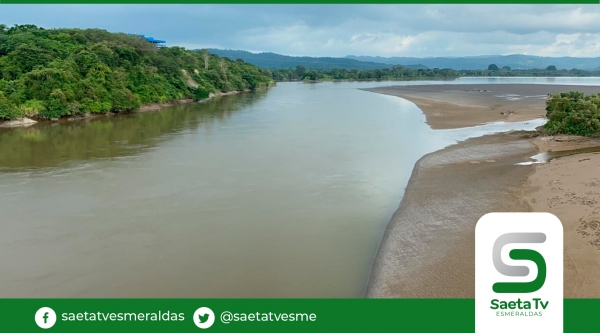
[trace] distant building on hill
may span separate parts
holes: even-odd
[[[153,37],[137,34],[127,34],[131,36],[136,36],[142,38],[143,38],[150,43],[158,47],[162,47],[166,46],[166,41],[164,40],[158,40],[153,38]]]

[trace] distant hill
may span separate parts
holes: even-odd
[[[560,57],[546,57],[523,55],[509,55],[503,56],[497,55],[465,57],[430,57],[426,58],[406,57],[384,57],[362,56],[354,56],[350,55],[345,58],[359,61],[381,63],[390,65],[415,63],[422,64],[430,68],[451,68],[457,70],[487,69],[488,65],[495,64],[500,67],[508,66],[514,69],[538,69],[545,68],[550,65],[554,65],[559,69],[570,69],[574,68],[586,70],[598,70],[600,67],[600,57],[594,58]]]
[[[357,70],[390,68],[392,65],[388,63],[364,61],[347,58],[323,57],[298,57],[282,55],[274,53],[252,53],[247,51],[237,50],[207,49],[211,54],[215,54],[222,57],[226,57],[233,60],[240,59],[251,64],[264,68],[275,69],[281,69],[294,68],[299,65],[303,66],[308,69],[357,69]],[[419,69],[420,68],[425,69],[428,67],[421,65],[412,65],[404,67]]]

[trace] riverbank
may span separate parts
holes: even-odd
[[[157,111],[162,109],[168,107],[184,104],[195,103],[201,103],[205,102],[214,98],[228,96],[241,93],[247,92],[251,92],[250,88],[245,90],[225,92],[210,93],[208,98],[203,99],[199,100],[187,99],[182,99],[174,101],[162,103],[154,103],[145,105],[136,110],[132,111],[132,113],[140,112]]]
[[[87,113],[81,116],[66,117],[58,120],[65,120],[70,121],[95,118],[109,116],[116,116],[124,114],[138,113],[143,112],[158,111],[164,108],[185,104],[196,103],[203,103],[212,99],[246,92],[251,92],[251,90],[247,89],[246,90],[214,93],[210,93],[208,98],[200,100],[194,100],[189,98],[159,103],[154,103],[143,105],[138,109],[127,112],[121,112],[119,113],[111,112],[100,114]],[[36,124],[40,120],[36,120],[25,117],[24,118],[15,120],[0,122],[0,128],[19,127],[24,127]]]
[[[417,78],[388,78],[374,79],[376,78],[368,79],[326,79],[310,80],[306,79],[302,80],[301,79],[283,80],[277,80],[274,82],[297,82],[312,83],[335,82],[393,82],[426,81],[453,81],[459,78],[458,77],[446,78],[437,78],[433,77],[429,78],[425,77],[421,77]]]
[[[574,85],[518,84],[441,84],[439,85],[422,85],[381,87],[364,90],[378,93],[400,97],[415,103],[425,114],[427,123],[433,129],[445,129],[466,127],[479,125],[483,123],[498,121],[522,121],[545,117],[545,101],[548,94],[575,90],[587,93],[597,93],[599,88],[594,86]]]
[[[372,272],[366,297],[474,297],[474,230],[479,218],[488,212],[532,211],[553,213],[561,219],[565,233],[565,297],[600,297],[600,288],[595,281],[600,269],[600,152],[594,152],[558,158],[544,164],[517,165],[521,162],[532,161],[530,157],[543,152],[554,152],[600,146],[600,140],[577,137],[533,137],[532,133],[514,132],[484,136],[463,141],[425,156],[417,162],[401,203],[386,229]],[[498,104],[498,97],[484,92],[492,85],[470,85],[467,91],[455,87],[435,87],[431,89],[438,100],[445,96],[435,114],[431,108],[422,108],[432,128],[452,128],[462,126],[472,126],[482,119],[497,119],[490,111],[492,107],[505,108],[510,103]],[[504,85],[494,90],[508,94],[521,89],[525,93],[549,92],[563,89],[592,91],[598,88],[579,86],[550,86],[540,88]],[[528,105],[529,109],[515,111],[526,117],[543,113],[543,100],[529,100],[519,105]],[[461,111],[464,118],[459,117],[459,104],[453,103],[461,100],[477,107]],[[428,87],[420,86],[414,90],[425,96]],[[395,88],[377,88],[371,91],[379,92],[384,89],[390,94]],[[397,96],[404,97],[404,93],[395,92]],[[409,100],[416,101],[413,95]]]
[[[0,128],[21,127],[25,127],[33,125],[37,123],[37,121],[31,119],[26,117],[25,117],[21,119],[10,120],[4,121],[0,121]]]
[[[417,162],[401,203],[388,225],[373,267],[367,297],[381,298],[385,297],[402,298],[425,297],[474,297],[474,230],[478,219],[490,211],[529,211],[530,207],[515,194],[532,172],[533,168],[515,165],[538,152],[535,146],[524,133],[512,132],[470,139],[424,156]]]

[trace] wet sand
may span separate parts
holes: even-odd
[[[571,85],[513,84],[443,84],[437,85],[394,86],[374,88],[364,90],[404,98],[413,102],[426,114],[426,122],[434,129],[447,129],[473,126],[488,122],[499,121],[522,121],[545,117],[545,101],[548,94],[575,90],[587,93],[598,93],[600,88],[593,86]]]
[[[530,206],[517,195],[521,187],[532,173],[534,168],[514,165],[537,153],[536,146],[521,133],[505,133],[470,139],[425,156],[417,162],[400,206],[388,226],[372,271],[367,297],[381,298],[386,297],[403,298],[426,297],[474,297],[474,232],[476,223],[481,216],[492,211],[530,211]]]
[[[596,282],[600,271],[600,151],[557,158],[545,164],[515,165],[520,162],[533,161],[530,157],[543,152],[555,152],[600,146],[600,140],[569,136],[547,137],[532,137],[531,133],[513,132],[470,139],[425,156],[417,162],[401,203],[388,225],[372,270],[366,297],[418,298],[423,297],[449,298],[458,297],[474,298],[474,229],[479,218],[489,212],[532,211],[553,213],[561,219],[565,234],[565,297],[600,297],[600,285]],[[529,96],[573,90],[596,92],[599,87],[583,86],[517,85],[447,85],[377,88],[370,91],[403,97],[416,103],[426,115],[428,124],[434,129],[472,126],[487,121],[532,119],[544,115],[545,102],[541,99],[529,99],[509,101],[495,95],[523,93]],[[501,115],[499,111],[518,105],[513,114]]]
[[[594,152],[567,156],[551,160],[547,163],[533,166],[535,170],[530,176],[524,187],[523,197],[534,211],[543,211],[553,213],[561,220],[564,230],[564,296],[573,298],[577,297],[594,298],[600,297],[600,285],[597,280],[600,275],[600,153]],[[556,137],[537,138],[533,141],[542,152],[550,150],[554,152],[594,146],[600,146],[600,140],[582,138]]]

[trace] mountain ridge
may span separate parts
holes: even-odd
[[[541,69],[552,65],[557,67],[557,69],[570,69],[575,68],[585,70],[596,70],[600,69],[600,57],[555,57],[535,56],[519,54],[513,54],[509,55],[489,55],[475,56],[453,57],[392,57],[370,56],[361,56],[349,55],[345,58],[362,61],[377,62],[392,65],[401,65],[404,63],[419,63],[430,68],[451,68],[457,70],[475,70],[486,69],[491,64],[495,64],[499,67],[509,66],[513,69]]]
[[[455,56],[427,57],[393,57],[348,55],[344,57],[289,56],[271,52],[261,52],[257,53],[241,50],[209,48],[208,52],[223,57],[227,57],[233,60],[239,59],[257,66],[270,69],[284,69],[302,66],[306,68],[319,70],[328,69],[369,70],[389,68],[398,65],[413,69],[428,69],[438,68],[443,69],[448,68],[456,70],[486,70],[491,63],[501,67],[507,66],[513,69],[544,69],[549,66],[555,66],[560,69],[600,70],[600,57],[558,57],[536,56],[519,54],[503,55],[482,55],[453,57]]]
[[[294,68],[299,65],[309,69],[315,69],[319,70],[326,69],[355,69],[359,70],[368,69],[379,69],[390,68],[394,64],[387,64],[380,62],[373,62],[356,60],[345,57],[326,57],[290,56],[269,52],[255,53],[243,50],[219,49],[209,48],[208,51],[221,57],[226,57],[235,60],[239,58],[246,62],[260,67],[272,69],[281,69]],[[404,67],[416,69],[421,68],[426,69],[427,66],[410,64]]]

